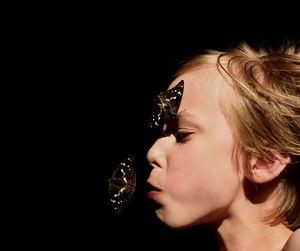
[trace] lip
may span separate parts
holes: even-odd
[[[158,196],[162,191],[161,189],[153,185],[149,182],[147,182],[148,187],[147,191],[148,189],[147,195],[149,198],[153,198]]]
[[[153,191],[149,191],[148,190],[147,195],[149,198],[154,198],[158,196],[161,192],[162,191],[156,190],[151,190]]]

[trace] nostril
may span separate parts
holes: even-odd
[[[151,166],[151,170],[152,169],[156,167],[160,167],[159,163],[155,160],[151,163],[150,168]]]

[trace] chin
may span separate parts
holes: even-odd
[[[177,215],[171,214],[166,212],[166,210],[164,210],[161,208],[160,208],[155,211],[157,218],[167,226],[174,229],[184,229],[194,225],[196,225],[189,221],[186,221]]]

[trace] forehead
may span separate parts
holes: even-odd
[[[184,80],[185,86],[182,99],[180,106],[179,111],[186,109],[190,109],[194,110],[200,109],[202,110],[207,108],[209,112],[212,109],[219,109],[220,98],[220,94],[224,93],[225,89],[224,87],[228,85],[225,80],[216,68],[212,66],[202,68],[184,73],[176,78],[170,85],[168,89],[173,88],[180,80]]]

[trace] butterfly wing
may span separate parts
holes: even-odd
[[[184,86],[184,82],[182,79],[176,86],[166,91],[162,92],[157,96],[155,97],[153,105],[152,117],[150,123],[150,127],[153,128],[157,127],[161,125],[163,121],[167,121],[167,120],[175,118],[180,104],[183,93]]]
[[[133,165],[135,157],[131,156],[123,160],[117,167],[112,174],[111,178],[109,180],[109,191],[110,201],[112,204],[114,212],[120,214],[122,210],[128,202],[132,197],[135,191],[136,187],[136,173]]]

